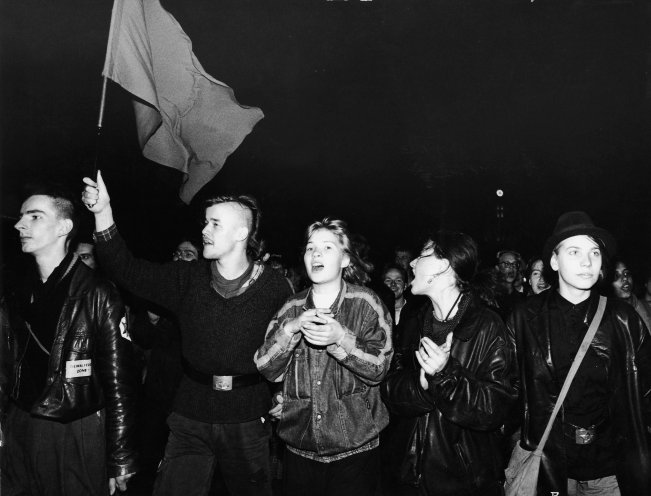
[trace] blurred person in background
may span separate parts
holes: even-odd
[[[648,306],[634,294],[634,285],[633,274],[627,261],[621,257],[616,257],[612,263],[613,269],[610,276],[610,293],[615,297],[626,302],[632,306],[640,316],[644,322],[647,328],[651,330],[651,312]]]
[[[550,288],[550,284],[544,279],[544,263],[542,259],[534,257],[528,265],[528,275],[529,289],[528,294],[538,294]]]

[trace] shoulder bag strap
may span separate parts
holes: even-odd
[[[539,455],[541,454],[551,431],[555,419],[560,409],[569,390],[570,386],[583,359],[592,341],[601,322],[604,312],[607,300],[605,296],[600,296],[598,307],[594,317],[575,357],[572,363],[571,367],[565,380],[549,421],[537,448],[535,452]]]
[[[48,355],[49,357],[50,353],[43,345],[33,331],[29,323],[25,321],[24,324],[25,322],[26,327],[30,334],[34,339],[36,343],[42,351]]]

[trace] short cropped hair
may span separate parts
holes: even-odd
[[[79,210],[74,199],[75,197],[68,188],[57,184],[42,183],[28,187],[24,200],[30,197],[39,195],[48,197],[51,199],[57,215],[58,219],[68,219],[72,221],[73,226],[71,230],[67,235],[66,240],[70,241],[75,239],[79,228]]]

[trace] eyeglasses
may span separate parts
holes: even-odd
[[[197,255],[194,251],[190,250],[177,250],[173,252],[173,259],[176,260],[181,259],[185,261],[193,261],[197,259]]]
[[[511,262],[503,261],[498,263],[498,266],[503,269],[505,269],[512,268],[517,269],[520,267],[520,263],[517,261]]]

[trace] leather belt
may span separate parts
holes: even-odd
[[[563,432],[566,437],[572,439],[576,444],[585,445],[593,443],[595,439],[603,434],[610,425],[605,419],[588,427],[578,426],[567,421],[563,422]]]
[[[239,375],[230,375],[224,376],[212,375],[196,370],[183,358],[183,370],[185,375],[193,381],[205,385],[210,385],[214,391],[229,391],[233,389],[254,385],[263,382],[263,377],[258,373]]]

